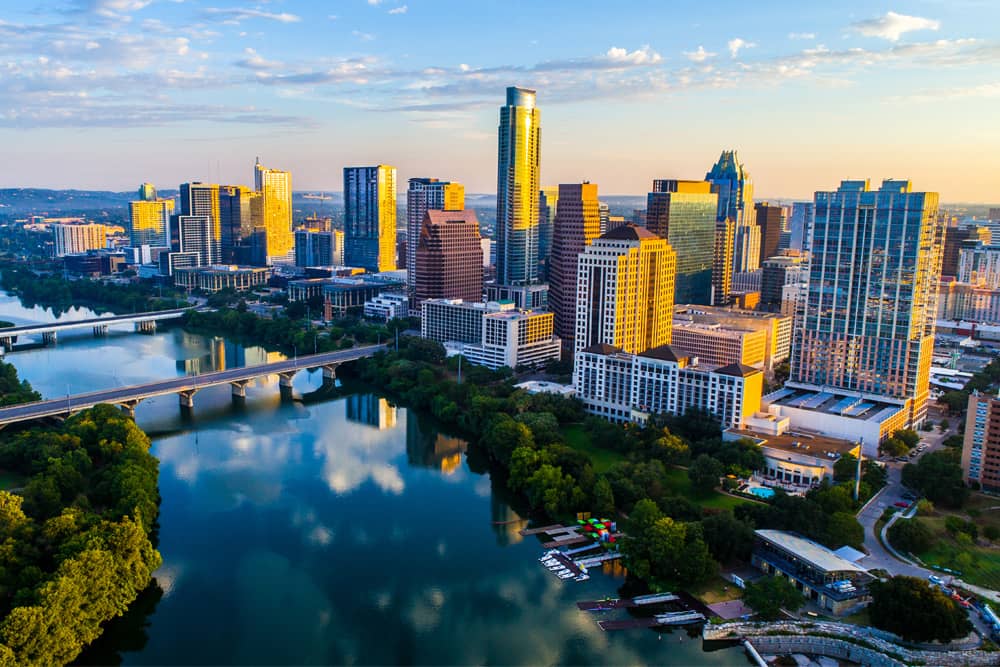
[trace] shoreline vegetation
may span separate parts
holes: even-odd
[[[162,559],[154,546],[159,503],[157,459],[150,453],[150,439],[114,406],[100,405],[73,416],[57,428],[38,427],[0,434],[0,468],[5,474],[22,476],[23,483],[16,494],[0,489],[0,666],[65,664],[75,659],[86,646],[101,636],[107,622],[126,613],[131,603],[147,590]],[[14,366],[0,361],[3,400],[10,404],[38,396],[26,381],[18,381]]]

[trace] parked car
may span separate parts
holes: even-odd
[[[902,508],[905,508],[909,506],[909,503],[908,503],[904,501],[899,501],[894,503],[894,506]]]

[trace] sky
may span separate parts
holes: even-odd
[[[1000,3],[995,0],[792,1],[390,0],[6,0],[0,4],[0,186],[129,190],[146,180],[166,189],[191,180],[251,184],[255,156],[268,166],[292,171],[294,189],[342,190],[342,167],[382,163],[397,166],[400,181],[420,175],[464,182],[468,192],[495,193],[498,110],[510,85],[536,88],[542,126],[542,183],[594,181],[603,195],[645,194],[655,178],[702,179],[723,149],[737,149],[754,182],[757,197],[810,198],[815,190],[833,189],[842,178],[912,178],[916,190],[939,191],[945,202],[998,202],[1000,196]]]

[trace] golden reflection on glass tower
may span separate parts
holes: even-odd
[[[498,166],[496,240],[497,246],[497,283],[503,285],[530,285],[538,281],[539,245],[538,214],[540,177],[540,111],[535,105],[535,91],[510,86],[506,92],[506,105],[500,108]]]
[[[291,263],[294,259],[294,238],[292,228],[293,219],[291,174],[287,171],[266,168],[261,165],[258,157],[255,167],[255,189],[261,193],[262,218],[261,222],[264,232],[265,243],[264,256],[266,264],[283,263]]]

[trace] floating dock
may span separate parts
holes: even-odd
[[[585,611],[604,611],[625,608],[634,608],[653,604],[674,602],[679,600],[680,596],[670,593],[663,593],[658,594],[633,598],[579,601],[576,603],[578,608]]]
[[[590,578],[585,569],[580,567],[572,560],[560,552],[554,550],[544,554],[540,561],[547,569],[555,575],[559,576],[559,572],[565,569],[569,571],[572,575],[571,577],[560,577],[562,579],[568,580],[583,581]],[[544,561],[553,559],[557,562],[552,565],[546,565]]]
[[[616,560],[622,557],[620,552],[607,552],[593,556],[580,558],[573,561],[579,566],[588,568],[600,565],[605,562]]]
[[[658,625],[654,618],[636,618],[638,619],[616,620],[604,620],[598,622],[599,627],[604,631],[622,630],[640,628],[651,628]]]
[[[521,529],[519,532],[521,536],[527,536],[549,532],[558,529],[562,529],[566,527],[561,524],[554,524],[548,526],[525,529]]]
[[[661,614],[657,614],[654,618],[657,625],[683,625],[702,622],[706,620],[705,616],[699,612],[690,610],[672,612]]]

